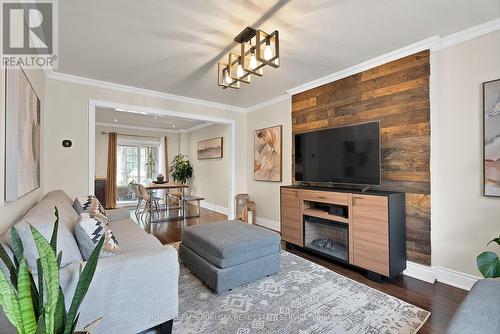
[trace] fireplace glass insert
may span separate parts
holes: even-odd
[[[348,251],[349,247],[348,226],[347,224],[325,219],[307,216],[304,216],[304,242],[305,248],[321,253],[327,256],[349,262],[349,255]]]

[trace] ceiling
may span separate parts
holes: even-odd
[[[500,17],[500,0],[313,0],[188,0],[184,1],[136,0],[100,0],[68,1],[59,1],[59,71],[75,75],[173,94],[243,107],[248,107],[284,94],[286,90],[421,40],[437,35],[443,36]],[[235,46],[233,38],[247,26],[260,28],[267,32],[279,29],[281,64],[280,69],[266,67],[262,78],[253,78],[251,85],[244,85],[238,90],[228,89],[224,90],[217,86],[217,61]]]
[[[96,123],[104,123],[116,126],[154,129],[163,130],[186,130],[206,124],[206,122],[182,118],[149,114],[143,114],[131,111],[125,112],[107,108],[96,108]]]

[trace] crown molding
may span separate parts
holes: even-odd
[[[326,84],[369,69],[427,49],[434,51],[439,51],[447,48],[490,33],[500,30],[500,18],[442,37],[437,35],[412,44],[366,61],[295,87],[288,89],[285,94],[246,108],[204,100],[171,94],[130,86],[104,81],[48,70],[44,70],[46,77],[55,80],[92,86],[138,94],[173,101],[243,113],[255,111],[272,105],[288,99],[292,95]]]
[[[151,90],[105,81],[88,78],[64,73],[63,72],[45,71],[47,78],[65,82],[81,84],[96,87],[108,89],[147,96],[172,101],[179,102],[208,107],[237,112],[246,112],[246,108],[239,107],[231,105],[198,99]]]
[[[443,37],[437,35],[409,45],[345,69],[328,75],[293,88],[286,90],[288,94],[294,95],[319,86],[350,76],[407,56],[428,49],[432,51],[438,51],[481,36],[500,30],[500,19],[496,19]]]
[[[494,20],[486,22],[482,24],[468,28],[464,30],[448,35],[440,39],[440,43],[433,48],[432,51],[437,51],[459,44],[500,30],[500,18]]]
[[[149,127],[138,126],[121,124],[112,123],[100,122],[95,122],[95,126],[100,126],[116,128],[129,129],[136,130],[149,131],[153,131],[165,133],[178,133],[182,131],[180,130],[174,130],[157,128]]]
[[[316,87],[359,73],[384,64],[410,55],[427,49],[431,49],[440,39],[437,35],[390,52],[361,63],[333,73],[309,82],[287,90],[287,93],[291,95],[297,94]]]
[[[291,95],[287,93],[288,94],[281,95],[266,101],[254,105],[250,107],[246,108],[246,112],[252,112],[278,103],[287,100],[291,99]]]

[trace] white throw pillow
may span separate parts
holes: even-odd
[[[64,224],[59,224],[57,238],[57,255],[62,251],[61,267],[64,267],[69,264],[82,261],[82,257],[79,248],[71,231]],[[35,242],[33,238],[29,223],[32,223],[28,217],[25,221],[22,221],[13,226],[16,230],[22,242],[24,250],[24,256],[33,274],[37,274],[37,268],[36,261],[39,257]],[[54,222],[41,223],[39,222],[33,227],[41,233],[48,242],[50,242],[54,226]],[[12,242],[9,230],[6,240],[9,246],[12,248]]]
[[[75,228],[75,236],[79,246],[82,256],[85,261],[88,260],[92,252],[103,235],[104,235],[105,239],[100,255],[101,258],[118,254],[120,250],[118,243],[113,233],[105,220],[97,216],[92,218],[88,213],[81,213]]]

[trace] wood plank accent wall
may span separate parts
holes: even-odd
[[[408,260],[430,265],[431,248],[430,241],[430,103],[429,96],[430,52],[426,50],[418,53],[324,85],[292,96],[292,134],[379,120],[381,128],[382,168],[382,179],[380,189],[406,192],[406,244]]]

